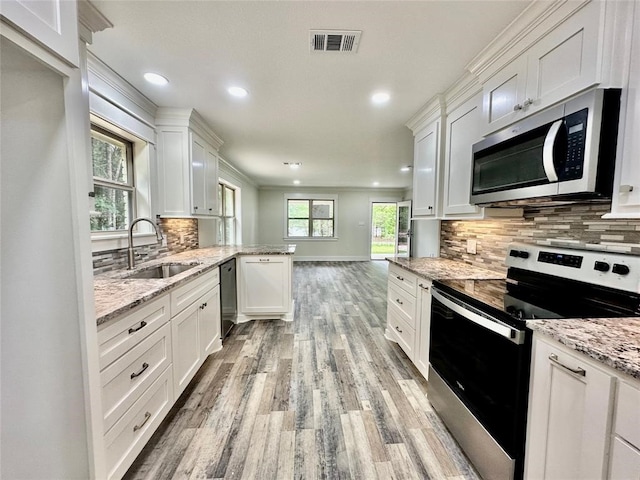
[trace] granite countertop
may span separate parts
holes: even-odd
[[[120,269],[94,276],[94,290],[96,319],[97,325],[101,325],[147,301],[151,300],[168,291],[214,269],[226,261],[239,255],[290,255],[295,253],[296,245],[247,245],[249,246],[219,247],[213,247],[190,250],[151,261],[138,264],[133,270]],[[164,279],[137,279],[127,278],[134,272],[143,270],[156,265],[167,263],[193,264],[194,267],[172,277]]]
[[[533,330],[550,337],[569,347],[634,378],[640,379],[640,318],[607,318],[589,319],[559,320],[527,320],[527,326]]]
[[[457,279],[504,279],[506,274],[481,268],[459,261],[435,257],[393,257],[387,257],[388,261],[417,275],[430,280]]]

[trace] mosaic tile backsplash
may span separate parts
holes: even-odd
[[[197,219],[159,218],[161,230],[166,240],[166,246],[157,244],[135,247],[136,258],[136,263],[157,259],[162,257],[192,249],[198,249],[198,226]],[[127,264],[127,248],[123,249],[93,253],[93,265],[94,275],[120,268],[126,268]]]
[[[610,204],[578,205],[551,207],[524,207],[524,218],[516,219],[501,219],[477,221],[441,221],[441,257],[463,261],[470,264],[502,272],[507,271],[504,262],[508,245],[512,242],[519,242],[543,244],[586,244],[589,248],[610,250],[631,253],[640,255],[640,220],[609,220],[600,218],[610,211]],[[477,243],[477,255],[467,253],[467,239],[475,239]]]

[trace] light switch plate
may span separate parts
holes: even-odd
[[[475,239],[467,239],[467,253],[474,254],[474,256],[477,252],[477,240]]]

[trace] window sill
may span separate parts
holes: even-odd
[[[128,236],[126,233],[112,234],[94,233],[91,238],[92,248],[92,253],[115,250],[118,250],[128,248]],[[156,244],[158,240],[154,233],[142,233],[133,235],[133,247]]]
[[[322,242],[333,241],[338,241],[340,237],[285,237],[282,239],[286,242],[299,242],[318,241]]]

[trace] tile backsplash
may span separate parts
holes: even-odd
[[[135,247],[136,258],[136,262],[142,262],[159,258],[184,251],[198,248],[198,224],[197,219],[167,218],[160,218],[159,222],[163,234],[166,240],[166,245],[160,245],[155,243],[150,245]],[[127,264],[127,249],[98,252],[93,254],[93,267],[94,275],[120,268],[126,268]]]
[[[640,220],[609,220],[600,218],[611,209],[609,204],[581,204],[555,207],[525,207],[523,219],[501,219],[477,221],[441,221],[441,246],[440,253],[442,257],[464,261],[471,264],[498,271],[507,271],[504,262],[508,245],[512,242],[519,242],[545,244],[550,243],[575,243],[586,244],[591,248],[628,252],[640,254]],[[477,243],[477,255],[467,253],[467,239],[475,239]]]

